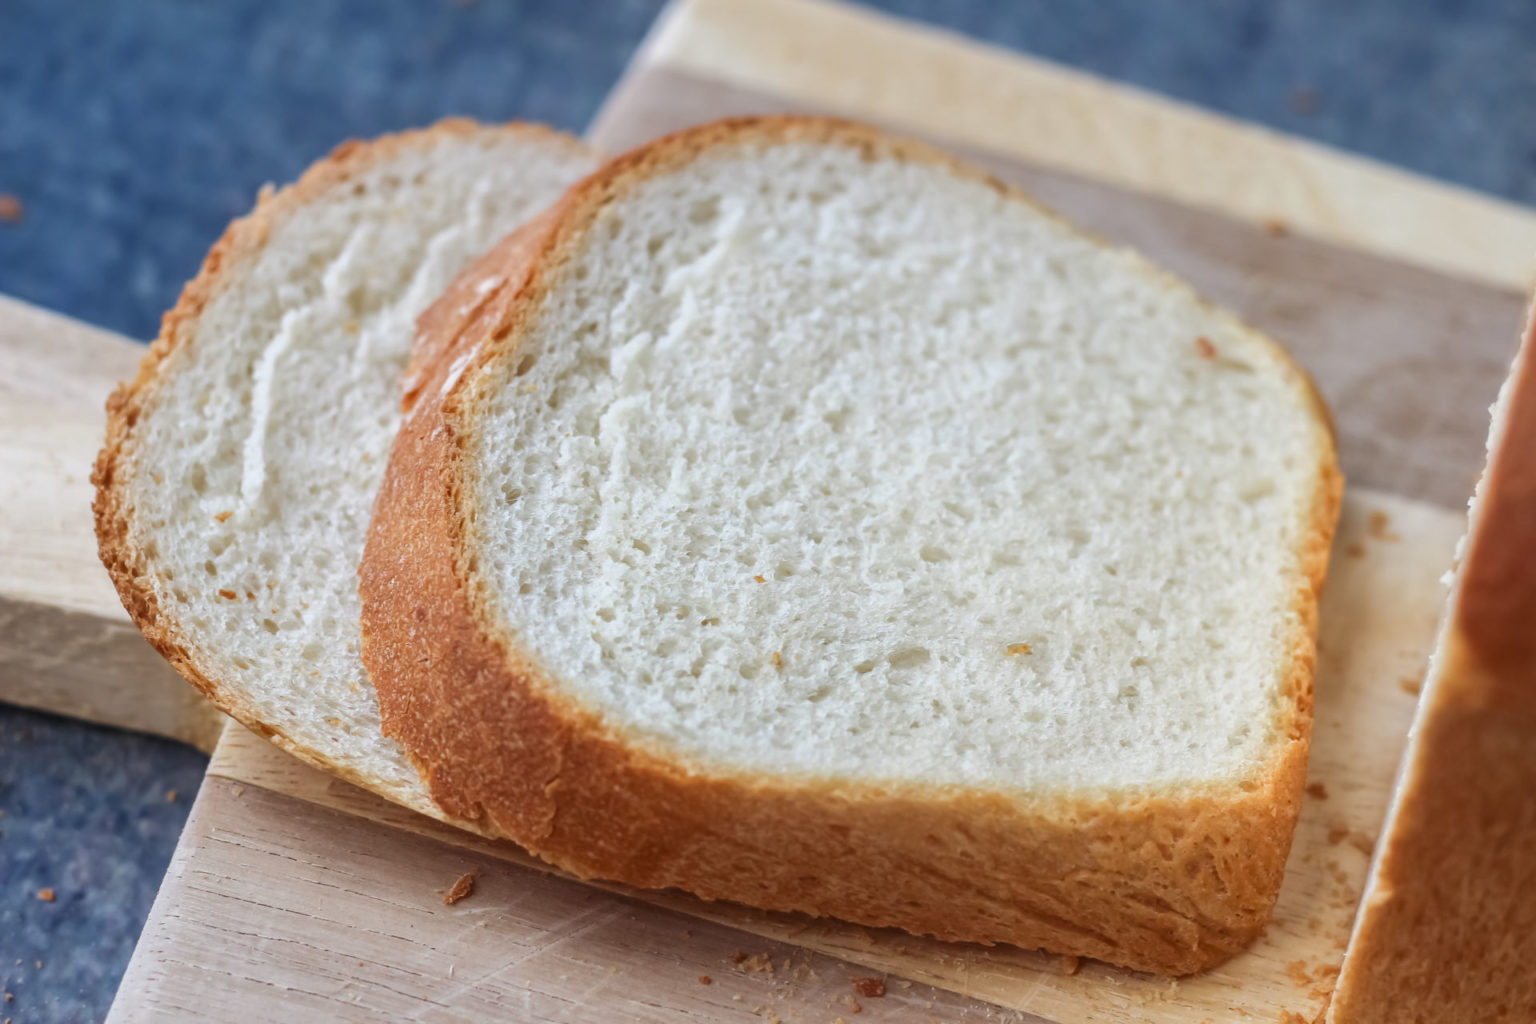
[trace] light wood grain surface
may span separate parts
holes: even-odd
[[[860,1021],[922,1022],[1004,1020],[981,1003],[923,985],[891,981],[883,998],[858,997],[852,979],[875,976],[838,961],[530,870],[512,870],[484,852],[415,835],[214,776],[203,785],[165,882],[151,915],[108,1022],[191,1020],[206,1022],[303,1021],[608,1021],[789,1020],[829,1022],[854,1015],[850,999],[861,1003]],[[442,899],[464,873],[477,876],[473,893],[450,907]]]
[[[1131,190],[1170,198],[1258,223],[1275,217],[1315,238],[1524,292],[1536,277],[1536,212],[1526,208],[1050,63],[936,31],[914,31],[911,24],[854,6],[817,0],[678,0],[650,39],[644,62],[866,120],[904,124],[909,130],[965,146],[973,146]]]
[[[724,903],[707,903],[677,892],[652,893],[605,885],[607,891],[759,937],[833,956],[879,973],[928,983],[1053,1021],[1196,1021],[1244,1015],[1263,1021],[1291,1012],[1308,1021],[1321,1012],[1348,932],[1415,700],[1411,688],[1422,673],[1442,595],[1439,580],[1463,526],[1458,516],[1424,504],[1364,491],[1348,501],[1336,548],[1336,562],[1323,608],[1316,720],[1308,782],[1318,787],[1306,802],[1277,910],[1263,940],[1227,965],[1175,984],[1085,961],[1075,974],[1064,974],[1062,959],[1010,948],[961,946],[794,915],[770,914]],[[496,879],[557,873],[509,843],[489,841],[413,813],[309,767],[243,730],[232,729],[215,755],[209,776],[370,821],[484,856],[483,870]],[[451,939],[431,922],[413,922],[410,933],[428,944]],[[137,978],[149,968],[136,959],[124,990],[155,991],[154,978]],[[738,934],[706,955],[726,959],[746,941]],[[467,949],[463,956],[476,971],[491,966],[483,956]],[[201,866],[222,873],[217,852],[204,852]],[[327,857],[324,841],[308,853],[291,847],[292,856]],[[277,902],[303,914],[303,901],[285,896]],[[160,902],[179,901],[173,878]]]
[[[805,108],[851,114],[945,141],[1106,237],[1137,246],[1283,340],[1317,376],[1335,411],[1352,492],[1324,607],[1313,778],[1327,795],[1308,799],[1274,926],[1260,945],[1228,966],[1173,986],[1089,963],[1067,976],[1059,959],[1019,951],[970,949],[662,895],[610,893],[549,875],[514,848],[453,831],[315,772],[238,730],[227,732],[111,1019],[479,1019],[851,1019],[848,975],[880,970],[976,998],[896,985],[858,1020],[989,1019],[996,1012],[977,998],[1059,1021],[1275,1019],[1283,1011],[1311,1021],[1326,998],[1413,701],[1462,507],[1481,458],[1487,407],[1502,377],[1536,247],[1536,217],[1515,208],[1043,64],[845,8],[792,0],[689,0],[675,3],[589,134],[612,151],[675,127],[726,114]],[[57,681],[54,707],[117,693],[96,716],[172,734],[207,711],[130,695],[188,693],[129,630],[97,565],[84,511],[107,379],[128,374],[138,353],[121,340],[0,300],[0,378],[18,381],[2,391],[0,472],[0,625],[20,623],[0,645],[0,699],[16,699],[17,679]],[[482,872],[476,896],[450,909],[437,896],[467,864]],[[731,963],[735,952],[772,953],[772,974]],[[1274,216],[1287,221],[1286,234],[1263,227]]]
[[[97,559],[91,516],[90,469],[103,438],[105,400],[117,381],[133,374],[144,349],[129,340],[0,296],[0,554],[0,700],[93,721],[165,735],[211,751],[225,719],[186,685],[146,643],[130,622]]]

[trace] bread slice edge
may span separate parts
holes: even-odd
[[[417,811],[471,829],[475,824],[447,816],[422,788],[395,786],[339,763],[264,720],[240,689],[227,683],[161,606],[151,585],[145,553],[131,541],[126,475],[138,420],[151,408],[174,355],[195,337],[203,310],[264,250],[272,231],[339,187],[371,169],[449,139],[492,133],[568,148],[575,154],[588,152],[581,142],[542,124],[517,121],[491,126],[466,118],[447,118],[423,128],[344,142],[306,169],[296,181],[279,189],[264,185],[251,212],[231,222],[162,320],[161,329],[141,360],[135,377],[119,385],[108,399],[105,441],[92,469],[93,513],[99,555],[128,614],[150,644],[209,701],[242,725],[307,763]]]
[[[515,349],[601,208],[639,181],[685,162],[712,146],[748,139],[822,142],[941,165],[1026,202],[1015,190],[928,147],[843,121],[793,116],[734,119],[676,133],[616,159],[476,265],[477,281],[492,267],[503,278],[484,304],[465,318],[446,299],[424,315],[422,341],[412,359],[413,409],[398,436],[375,510],[362,565],[363,657],[378,687],[386,731],[411,751],[443,809],[516,841],[569,872],[647,887],[676,886],[703,896],[907,929],[947,939],[1009,943],[1091,956],[1141,970],[1183,975],[1226,960],[1258,935],[1276,898],[1300,803],[1310,733],[1316,609],[1342,486],[1325,409],[1305,372],[1293,370],[1317,421],[1320,465],[1294,599],[1295,621],[1275,747],[1263,771],[1237,791],[1030,804],[998,793],[924,791],[839,781],[786,781],[704,770],[615,734],[590,711],[578,705],[502,632],[463,556],[467,493],[462,473],[477,400],[474,369]],[[1145,265],[1171,287],[1187,287]]]

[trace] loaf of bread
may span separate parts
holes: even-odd
[[[1016,943],[1174,975],[1226,960],[1261,932],[1277,895],[1299,805],[1310,735],[1315,616],[1342,484],[1327,416],[1308,378],[1277,346],[1133,255],[1087,239],[1000,183],[929,148],[835,120],[792,117],[727,121],[672,135],[613,161],[463,274],[422,320],[401,428],[376,505],[361,569],[364,655],[387,730],[421,768],[439,807],[575,873],[961,940]]]
[[[549,204],[596,163],[576,141],[535,126],[486,127],[451,120],[424,131],[344,145],[290,187],[262,197],[253,214],[232,224],[172,310],[134,381],[122,386],[110,403],[107,441],[96,466],[96,522],[101,555],[127,609],[145,634],[176,668],[230,715],[315,764],[419,810],[438,814],[409,761],[380,731],[376,701],[360,660],[356,573],[371,505],[399,419],[397,392],[417,316],[472,259]]]
[[[1493,412],[1486,467],[1470,507],[1469,524],[1392,803],[1327,1019],[1335,1024],[1432,1024],[1536,1021],[1536,778],[1536,309],[1533,304],[1513,366]]]

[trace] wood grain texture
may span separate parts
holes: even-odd
[[[1336,546],[1336,566],[1323,602],[1315,731],[1309,777],[1315,794],[1306,801],[1276,913],[1265,937],[1252,949],[1213,971],[1174,983],[1085,961],[1075,975],[1063,974],[1061,958],[1003,947],[987,948],[934,942],[898,933],[702,901],[678,892],[652,893],[602,885],[609,892],[736,931],[707,957],[726,958],[743,944],[741,932],[987,1001],[1046,1020],[1107,1022],[1228,1020],[1244,1014],[1261,1021],[1292,1012],[1309,1021],[1321,1013],[1345,942],[1415,701],[1404,682],[1420,679],[1442,595],[1439,579],[1463,526],[1459,515],[1384,495],[1357,492],[1346,504]],[[246,830],[286,829],[296,801],[372,821],[480,856],[485,878],[512,881],[524,875],[559,875],[510,843],[489,841],[412,813],[304,765],[243,730],[230,730],[210,766],[210,780],[222,779],[284,798],[254,817],[251,804],[209,810],[211,825]],[[370,926],[404,934],[407,919],[372,900],[357,900]],[[274,947],[262,977],[298,977],[305,969],[302,959]],[[410,918],[409,934],[428,944],[451,944],[452,931]],[[265,898],[296,913],[305,911],[307,897],[276,883]],[[225,877],[235,874],[210,846],[195,859],[200,869]],[[166,965],[166,984],[183,985],[188,966]],[[788,1019],[787,1006],[809,1016],[816,1006],[790,1001],[775,1011]],[[305,839],[323,852],[337,843],[318,836]],[[360,886],[368,873],[359,867],[353,882]],[[308,855],[285,839],[295,857]],[[168,891],[162,901],[183,899]]]
[[[120,378],[132,375],[144,349],[128,340],[0,296],[0,546],[0,700],[98,722],[165,735],[211,751],[223,727],[223,716],[192,692],[143,639],[129,621],[97,557],[91,518],[90,468],[103,435],[105,399]]]
[[[857,1019],[843,1003],[848,973],[889,970],[1062,1021],[1275,1019],[1282,1011],[1313,1020],[1326,997],[1407,724],[1441,593],[1437,582],[1462,523],[1461,515],[1355,490],[1347,506],[1324,606],[1312,779],[1326,796],[1307,801],[1274,926],[1260,947],[1216,972],[1172,986],[1090,964],[1065,977],[1054,959],[1008,950],[971,950],[656,894],[664,908],[551,876],[513,848],[454,831],[308,769],[241,731],[227,733],[111,1019],[594,1019],[934,1020],[991,1019],[998,1010],[937,991],[867,1003]],[[1350,481],[1460,509],[1469,490],[1536,248],[1532,213],[1042,64],[847,8],[787,0],[689,0],[675,4],[589,134],[601,147],[618,150],[669,129],[730,113],[817,110],[857,115],[949,144],[1106,237],[1133,244],[1286,343],[1318,377],[1336,412]],[[28,470],[51,494],[84,485],[108,382],[130,371],[123,346],[103,359],[96,341],[44,351],[70,327],[0,302],[0,376],[33,382],[0,394],[0,411],[19,437],[56,402],[78,394],[90,414],[1,458],[55,468]],[[120,617],[86,537],[61,524],[47,565],[12,560],[51,535],[47,517],[13,518],[13,499],[33,497],[16,483],[0,531],[0,600],[27,586],[38,607]],[[482,871],[476,896],[447,909],[439,896],[467,866]],[[736,950],[792,961],[771,976],[732,970]],[[1275,238],[1259,222],[1282,217],[1294,233]],[[67,635],[87,634],[90,620],[59,620]],[[113,680],[139,671],[102,669]],[[97,659],[88,646],[71,664]]]
[[[642,62],[838,112],[854,118],[891,123],[961,146],[977,146],[1126,189],[1170,198],[1254,223],[1278,217],[1300,234],[1523,292],[1536,274],[1536,211],[1083,73],[845,4],[812,0],[675,0],[648,39]]]
[[[514,870],[482,851],[412,834],[215,776],[203,788],[108,1019],[113,1024],[171,1019],[213,1022],[286,1021],[629,1021],[830,1020],[854,1017],[850,999],[862,1003],[860,1020],[906,1022],[1007,1020],[983,1004],[926,986],[892,980],[883,998],[858,997],[851,980],[872,975],[838,961],[534,871]],[[444,893],[464,874],[475,874],[473,893],[451,906],[443,904]]]
[[[1282,343],[1314,375],[1337,420],[1343,469],[1350,483],[1456,508],[1463,508],[1482,462],[1489,406],[1503,380],[1524,309],[1523,293],[1439,274],[1409,264],[1296,235],[1275,235],[1259,226],[1162,197],[1125,191],[1090,178],[999,155],[1000,150],[949,146],[953,151],[1020,188],[1094,234],[1137,249]],[[588,134],[595,146],[616,153],[671,130],[720,117],[749,113],[828,112],[832,108],[759,93],[643,65],[618,85]],[[913,132],[914,126],[895,120],[892,130]]]

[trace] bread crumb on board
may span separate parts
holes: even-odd
[[[1009,643],[1005,649],[1005,654],[1008,656],[1026,655],[1032,653],[1032,645],[1028,643]]]
[[[169,788],[165,794],[165,801],[168,803],[173,803],[177,802],[178,796],[178,791],[174,788]]]
[[[24,219],[24,208],[19,198],[11,194],[0,194],[0,221],[8,223],[18,223]]]
[[[712,977],[708,975],[700,975],[698,978],[698,982],[703,985],[711,985],[713,981]]]
[[[1417,677],[1405,677],[1400,677],[1399,686],[1402,691],[1413,696],[1417,696],[1421,693],[1422,685],[1422,681]]]
[[[46,887],[38,890],[36,894],[37,899],[42,901],[51,903],[55,902],[56,897],[54,889],[50,887]]]
[[[874,977],[859,977],[852,979],[852,984],[857,993],[866,998],[877,998],[886,995],[886,983],[882,978]]]
[[[1280,217],[1267,217],[1262,222],[1263,229],[1270,237],[1279,238],[1287,236],[1290,232],[1288,223]]]
[[[1062,976],[1073,976],[1077,974],[1080,968],[1081,961],[1078,956],[1070,955],[1053,955],[1051,966],[1054,972]]]
[[[1328,790],[1323,782],[1319,781],[1311,783],[1306,786],[1306,791],[1308,795],[1318,800],[1327,800],[1329,796]]]
[[[1206,336],[1200,336],[1195,339],[1195,347],[1200,357],[1207,360],[1211,360],[1215,359],[1217,355],[1217,351],[1213,343]]]
[[[443,905],[453,905],[468,897],[474,892],[475,884],[475,873],[471,872],[461,875],[443,897]]]
[[[849,1012],[856,1015],[862,1013],[863,1008],[860,1002],[852,995],[845,995],[844,999],[849,1010]]]
[[[761,953],[749,955],[737,950],[731,957],[732,961],[742,972],[774,974],[774,966],[771,959],[767,954]]]
[[[1401,540],[1401,536],[1389,529],[1390,519],[1386,512],[1378,509],[1371,512],[1368,521],[1368,534],[1373,539],[1386,542],[1396,542]]]

